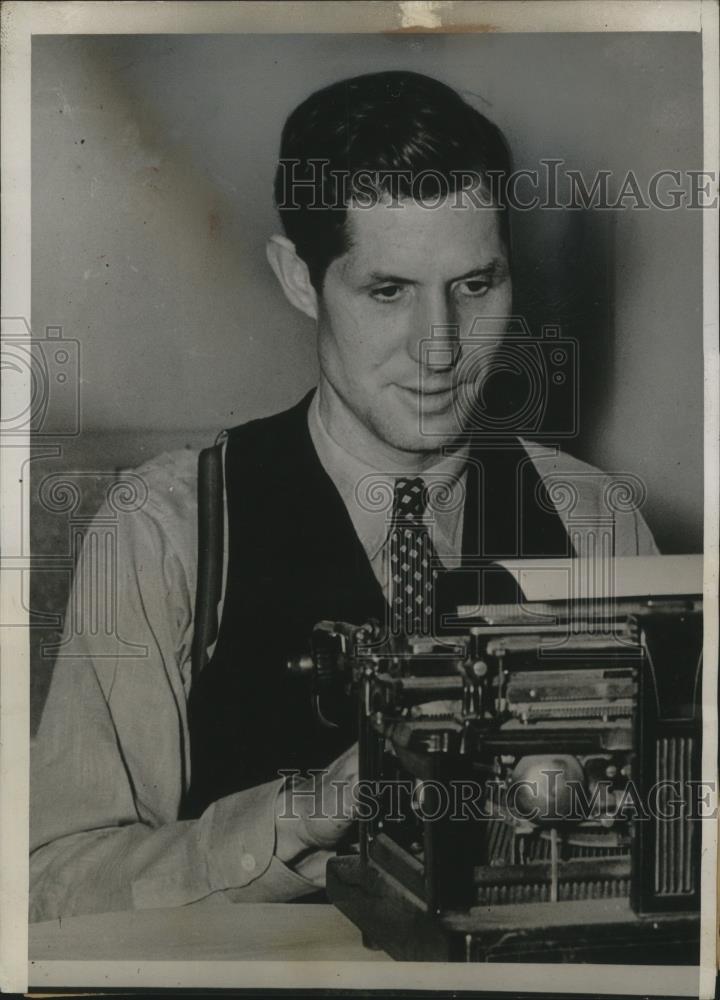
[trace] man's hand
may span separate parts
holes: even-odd
[[[358,779],[357,745],[354,745],[327,767],[324,773],[300,781],[290,782],[281,791],[276,801],[275,827],[276,831],[276,858],[289,864],[310,850],[327,850],[333,847],[347,831],[353,820],[351,789]]]

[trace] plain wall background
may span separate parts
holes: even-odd
[[[588,177],[603,168],[622,178],[631,168],[645,183],[656,169],[701,169],[701,61],[699,36],[689,34],[413,35],[49,36],[33,40],[33,329],[57,324],[81,345],[83,434],[44,468],[134,463],[169,444],[210,442],[218,429],[291,405],[316,379],[312,327],[285,302],[265,260],[264,241],[278,227],[270,191],[282,124],[290,110],[311,91],[346,75],[402,67],[434,75],[455,87],[506,132],[518,168],[537,168],[541,157],[559,158]],[[581,434],[564,447],[610,471],[633,471],[648,484],[645,513],[663,551],[702,550],[702,458],[701,211],[615,211],[519,213],[514,228],[516,306],[535,324],[557,322],[581,343]]]

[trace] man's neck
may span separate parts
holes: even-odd
[[[318,415],[326,432],[339,447],[366,465],[379,471],[386,470],[400,471],[419,474],[435,466],[452,452],[451,448],[428,451],[406,451],[394,448],[381,440],[355,416],[331,386],[321,377],[318,387],[316,403],[318,408]]]

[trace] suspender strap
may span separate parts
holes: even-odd
[[[198,560],[193,639],[191,655],[193,682],[207,664],[208,649],[218,636],[218,607],[221,595],[223,568],[224,540],[224,500],[223,447],[221,443],[201,451],[198,466]]]

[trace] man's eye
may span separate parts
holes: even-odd
[[[460,287],[463,294],[473,297],[481,297],[488,291],[491,286],[489,281],[484,279],[471,279],[463,282]]]
[[[381,302],[390,302],[397,301],[403,292],[402,286],[395,284],[389,284],[372,290],[371,294],[375,299]]]

